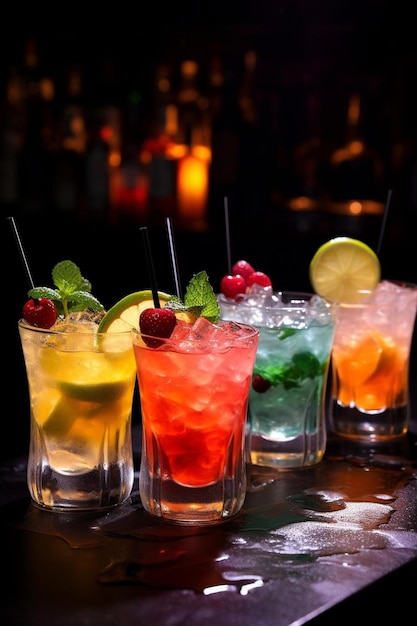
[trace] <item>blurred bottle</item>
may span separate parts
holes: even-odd
[[[210,166],[210,185],[208,206],[209,210],[209,221],[220,229],[224,229],[224,197],[231,198],[235,195],[235,189],[239,173],[240,149],[240,113],[237,96],[238,90],[237,76],[233,62],[229,59],[225,61],[216,55],[211,61],[209,72],[209,93],[211,117],[211,150],[212,154]]]
[[[384,175],[385,169],[384,160],[376,149],[370,145],[365,137],[366,122],[363,112],[363,99],[359,93],[353,93],[348,98],[344,130],[344,142],[333,149],[328,164],[328,179],[330,196],[332,201],[340,202],[355,200],[363,200],[380,201],[385,198],[386,192]]]
[[[56,112],[54,107],[55,91],[55,85],[44,64],[37,40],[28,38],[24,46],[23,61],[14,78],[14,94],[20,90],[21,101],[15,101],[14,105],[20,110],[22,126],[21,139],[17,156],[16,167],[18,204],[23,212],[36,213],[49,209],[52,201],[51,194],[51,170],[54,159],[53,153],[56,148]]]
[[[236,199],[242,218],[246,214],[251,220],[255,214],[259,219],[269,205],[270,185],[270,174],[272,166],[271,153],[271,135],[269,127],[265,124],[265,95],[261,79],[261,68],[262,64],[259,60],[257,50],[250,48],[244,52],[239,73],[239,81],[237,93],[237,101],[239,113],[238,131],[239,137],[239,165],[237,181],[238,195]]]
[[[18,157],[24,141],[25,125],[26,119],[24,86],[22,78],[16,68],[11,67],[6,79],[5,88],[5,96],[0,108],[0,206],[7,212],[13,214],[16,210],[19,197],[18,174]]]
[[[98,67],[98,76],[96,81],[89,114],[89,127],[96,130],[90,137],[87,158],[89,169],[95,171],[95,177],[90,177],[87,183],[87,197],[89,201],[87,211],[93,218],[102,217],[114,222],[118,220],[118,201],[117,196],[121,178],[120,174],[122,165],[123,151],[123,104],[125,95],[124,86],[122,82],[123,73],[120,69],[117,55],[107,53],[101,60]]]
[[[210,104],[209,98],[201,93],[198,80],[199,64],[193,60],[186,60],[181,63],[180,70],[180,87],[177,95],[178,113],[177,152],[178,157],[176,179],[176,201],[178,218],[186,228],[197,230],[206,230],[209,178],[209,170],[211,158],[211,127]]]
[[[90,122],[89,131],[89,137],[88,146],[85,159],[85,179],[86,195],[85,216],[94,219],[109,218],[110,206],[109,200],[110,196],[110,185],[109,140],[112,130],[101,120],[97,120],[94,124]]]
[[[65,68],[65,76],[66,80],[63,93],[60,114],[59,146],[56,157],[54,183],[54,206],[56,210],[68,215],[80,215],[84,213],[85,207],[85,182],[86,154],[88,141],[87,122],[85,108],[83,100],[83,76],[81,67],[77,63]]]
[[[172,85],[171,68],[166,64],[160,64],[155,71],[153,102],[148,132],[141,146],[139,159],[141,167],[147,170],[149,182],[149,210],[156,219],[172,215],[175,211],[176,175],[176,166],[175,139],[178,133],[178,110]]]
[[[193,136],[196,136],[195,143],[210,144],[209,131],[208,118],[209,106],[209,99],[200,93],[199,78],[199,64],[193,59],[186,59],[181,62],[180,69],[180,83],[177,95],[178,117],[178,125],[177,142],[185,145],[188,141],[190,130]]]
[[[293,136],[288,147],[285,179],[283,183],[284,203],[293,211],[307,211],[319,208],[321,199],[325,195],[323,171],[325,155],[322,137],[321,114],[321,92],[314,84],[305,84],[292,93],[291,108]]]
[[[413,77],[415,69],[415,63],[412,58],[404,57],[396,67],[389,92],[390,102],[390,116],[391,130],[388,159],[390,178],[390,187],[395,190],[396,208],[395,213],[391,212],[390,219],[391,226],[395,225],[395,235],[400,241],[409,234],[411,240],[417,213],[417,126]]]
[[[147,218],[149,209],[149,158],[145,158],[143,163],[141,158],[143,154],[150,156],[146,149],[141,150],[143,142],[149,131],[146,125],[146,116],[144,110],[144,93],[141,85],[136,84],[129,87],[123,109],[123,120],[120,165],[115,170],[112,163],[112,176],[110,186],[110,193],[111,217],[113,221],[123,219],[142,221]]]

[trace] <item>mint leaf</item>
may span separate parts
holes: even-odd
[[[69,312],[77,312],[82,311],[88,308],[97,311],[101,311],[105,309],[98,300],[91,293],[91,283],[83,277],[80,270],[76,264],[69,260],[65,260],[56,264],[52,271],[52,279],[57,289],[53,289],[46,287],[38,287],[31,289],[28,293],[29,298],[47,298],[53,301],[57,308],[58,315],[62,315],[67,316]]]
[[[300,352],[293,355],[291,362],[287,363],[279,363],[271,364],[260,367],[255,365],[254,373],[260,375],[274,386],[282,384],[287,389],[298,387],[302,381],[308,378],[313,379],[325,373],[327,364],[326,362],[320,363],[314,354],[307,352]]]
[[[201,316],[204,317],[213,323],[216,323],[220,318],[220,308],[215,294],[205,271],[201,271],[193,276],[187,287],[184,299],[184,304],[188,307],[201,307]]]
[[[88,308],[95,311],[99,311],[103,310],[103,307],[99,301],[93,296],[89,293],[85,291],[77,291],[70,294],[68,298],[68,308],[73,312],[82,311]]]
[[[59,290],[61,294],[71,294],[75,291],[81,290],[91,292],[91,285],[82,276],[80,270],[76,264],[68,260],[57,263],[52,271],[52,277],[54,284]]]
[[[195,306],[187,307],[178,297],[173,297],[169,299],[165,307],[174,311],[172,312],[188,312],[192,314],[196,318],[200,316],[204,306]]]
[[[193,276],[187,287],[183,303],[178,297],[174,296],[169,300],[166,306],[176,311],[183,311],[192,313],[196,317],[200,316],[204,317],[213,323],[217,323],[220,318],[220,308],[218,304],[216,296],[209,282],[207,272],[203,271]]]
[[[283,340],[294,335],[298,332],[296,329],[288,328],[282,328],[284,329],[280,329],[278,333],[278,338],[279,340]]]
[[[45,298],[49,299],[53,301],[60,301],[61,297],[58,291],[51,288],[45,287],[38,287],[32,289],[28,291],[28,296],[31,298],[37,299],[41,298]]]

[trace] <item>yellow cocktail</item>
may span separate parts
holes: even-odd
[[[27,374],[31,409],[31,437],[28,464],[28,485],[31,496],[36,503],[45,507],[65,509],[90,509],[113,506],[129,498],[133,484],[133,463],[131,437],[131,412],[136,370],[129,331],[97,334],[91,325],[60,323],[59,330],[35,328],[20,320],[19,329]]]

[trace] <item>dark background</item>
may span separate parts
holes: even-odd
[[[219,97],[222,106],[212,115],[213,147],[209,195],[203,224],[184,223],[174,205],[171,209],[182,284],[186,284],[192,274],[206,268],[215,291],[227,269],[223,198],[228,197],[232,260],[244,258],[271,276],[275,288],[309,290],[308,265],[318,245],[340,234],[359,238],[377,249],[383,219],[382,210],[391,189],[392,195],[380,255],[383,277],[417,281],[415,243],[417,203],[416,116],[415,90],[417,51],[412,17],[402,2],[277,1],[239,4],[239,23],[232,8],[211,3],[209,9],[181,3],[167,12],[157,5],[134,21],[125,13],[124,20],[82,29],[64,27],[65,20],[51,28],[12,26],[2,39],[0,70],[0,205],[3,215],[0,231],[3,256],[3,323],[5,339],[3,419],[7,420],[9,435],[1,439],[0,456],[9,457],[27,452],[29,419],[25,374],[16,326],[29,286],[7,216],[15,216],[35,284],[51,286],[51,268],[65,257],[75,261],[93,285],[93,293],[108,307],[127,293],[149,287],[139,227],[148,225],[160,289],[174,291],[166,233],[162,217],[151,203],[146,216],[133,210],[113,211],[104,204],[92,211],[82,173],[68,191],[68,198],[76,198],[62,208],[53,193],[61,161],[69,156],[57,141],[52,147],[45,144],[45,108],[36,96],[28,94],[22,107],[12,106],[7,88],[13,75],[21,78],[26,86],[46,75],[54,80],[55,96],[47,111],[59,122],[70,105],[80,106],[87,122],[87,151],[70,162],[81,173],[97,132],[96,113],[108,107],[117,111],[121,119],[123,159],[130,158],[152,133],[155,109],[155,74],[160,63],[170,66],[175,94],[178,90],[180,61],[191,58],[199,62],[199,92],[210,97],[209,71],[212,58],[222,59],[224,82]],[[336,168],[331,155],[353,137],[347,122],[347,105],[352,94],[360,94],[361,114],[354,132],[366,145],[362,157]],[[256,116],[248,121],[238,103],[245,80],[243,58],[248,49],[257,51],[256,71],[249,92]],[[214,139],[227,136],[237,143],[238,157],[231,175],[225,179],[217,173],[230,145],[216,150]],[[375,203],[379,212],[352,216],[344,209],[353,198]],[[68,90],[68,75],[75,66],[82,79],[82,90],[75,103]],[[39,62],[31,75],[24,59],[29,41],[35,46]],[[294,212],[291,202],[297,196],[308,196],[312,209]],[[410,388],[416,389],[416,347],[414,340]]]

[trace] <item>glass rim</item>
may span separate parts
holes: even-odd
[[[375,290],[358,290],[357,293],[364,296],[363,300],[360,300],[354,303],[339,303],[340,308],[347,309],[359,309],[365,307],[381,309],[392,308],[392,302],[382,303],[375,302],[373,301],[369,301],[370,296],[374,293]],[[392,279],[381,279],[378,284],[385,282],[387,282],[406,289],[413,291],[417,291],[417,284],[409,281],[405,281]]]
[[[193,345],[202,345],[215,346],[219,344],[215,339],[207,341],[203,338],[186,338],[177,340],[170,337],[161,337],[149,335],[141,332],[139,328],[132,327],[131,332],[134,341],[138,338],[142,339],[142,343],[139,344],[135,343],[138,347],[143,347],[149,349],[149,346],[143,344],[143,337],[155,341],[160,342],[165,345],[170,345],[173,347],[177,347],[184,342]],[[233,320],[224,320],[220,319],[215,325],[220,327],[229,324],[234,324],[249,331],[245,334],[237,335],[233,337],[232,346],[236,348],[236,344],[251,340],[259,336],[259,329],[253,325]]]
[[[96,336],[107,336],[126,335],[131,333],[132,328],[128,328],[123,330],[113,331],[107,331],[91,333],[86,332],[82,332],[75,330],[71,330],[48,328],[43,328],[31,325],[22,318],[18,320],[17,324],[19,328],[36,332],[43,334],[64,335],[75,335],[77,336],[82,335],[87,336],[93,334]]]
[[[245,309],[259,309],[275,311],[284,310],[292,311],[297,310],[304,310],[313,297],[326,305],[322,310],[330,310],[338,307],[339,303],[332,299],[312,292],[285,290],[274,290],[270,295],[286,296],[290,297],[290,301],[284,301],[273,305],[257,304],[249,304],[242,297],[242,300],[233,300],[228,298],[223,294],[219,294],[218,299],[227,306],[236,307],[240,306]],[[297,300],[299,300],[299,306],[297,306]]]

